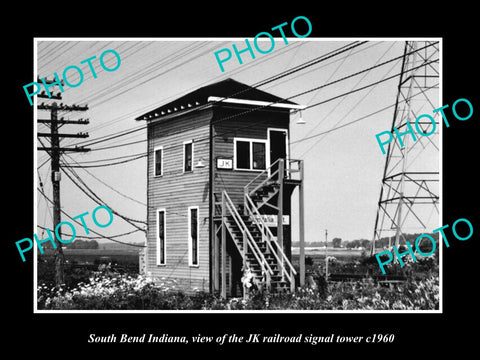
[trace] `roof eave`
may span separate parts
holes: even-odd
[[[234,98],[230,98],[213,96],[209,96],[206,102],[210,102],[219,103],[219,102],[226,103],[230,103],[248,105],[258,106],[265,107],[272,107],[283,108],[288,109],[301,110],[305,109],[306,105],[300,105],[291,103],[291,104],[279,102],[274,102],[255,100],[251,100]]]

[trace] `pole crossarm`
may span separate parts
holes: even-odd
[[[75,105],[76,104],[69,106],[70,105],[65,105],[62,103],[59,105],[55,104],[57,103],[49,104],[42,103],[37,106],[38,111],[39,110],[53,110],[53,109],[65,111],[85,111],[89,110],[87,105],[83,106]]]
[[[56,149],[57,150],[61,152],[69,152],[67,151],[74,152],[87,152],[92,150],[89,148],[85,148],[79,147],[71,148],[57,147],[59,148],[49,147],[37,147],[37,150],[42,151],[51,151]]]
[[[59,124],[73,124],[84,125],[89,124],[89,119],[70,120],[63,120],[63,118],[62,118],[56,122]],[[37,119],[37,123],[50,124],[52,123],[52,120],[48,119]]]
[[[88,133],[67,134],[66,134],[58,133],[57,136],[61,138],[85,138],[89,137]],[[51,134],[49,133],[37,133],[37,136],[44,137],[51,137]]]

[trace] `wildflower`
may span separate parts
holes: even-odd
[[[254,276],[250,269],[246,269],[248,270],[245,270],[244,274],[241,279],[242,284],[246,287],[249,288],[252,286],[252,280]]]

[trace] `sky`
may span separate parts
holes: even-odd
[[[252,85],[351,43],[354,39],[288,38],[289,44],[285,45],[281,37],[276,40],[274,49],[268,54],[258,54],[254,60],[245,53],[241,65],[234,57],[224,64],[225,72],[221,72],[214,55],[215,51],[237,44],[240,49],[246,45],[243,38],[188,39],[178,38],[141,39],[129,38],[88,39],[82,40],[66,38],[53,41],[49,39],[37,39],[37,76],[52,79],[55,72],[61,75],[66,67],[72,65],[80,67],[84,74],[83,81],[76,87],[65,86],[61,102],[67,104],[88,105],[89,111],[59,114],[66,119],[90,118],[89,125],[66,125],[59,131],[66,133],[89,132],[89,139],[63,139],[62,146],[89,144],[90,153],[69,153],[61,160],[70,164],[95,165],[123,161],[146,152],[146,129],[107,141],[94,142],[124,130],[140,128],[146,124],[133,120],[138,116],[200,87],[228,78]],[[339,237],[345,240],[372,239],[385,160],[374,135],[390,129],[393,117],[393,106],[372,116],[368,115],[395,103],[398,85],[398,77],[344,96],[337,96],[398,73],[401,67],[401,58],[331,85],[324,85],[403,54],[404,40],[380,39],[366,43],[307,68],[259,87],[263,90],[306,106],[322,103],[301,112],[306,125],[295,124],[298,114],[292,115],[290,132],[291,158],[305,160],[305,223],[306,241],[323,241],[326,228],[330,238]],[[137,160],[105,167],[73,168],[79,177],[110,207],[128,218],[146,221],[146,156]],[[75,186],[68,177],[62,174],[61,187],[61,208],[72,216],[91,211],[98,206]],[[35,178],[38,186],[40,179],[45,193],[51,197],[50,164],[47,153],[38,151]],[[37,192],[37,225],[52,228],[51,205]],[[117,51],[122,61],[118,69],[110,72],[103,70],[99,62],[100,54],[109,49]],[[102,229],[92,226],[93,230],[109,236],[137,230],[117,216],[112,223],[108,228]],[[143,242],[146,236],[141,232],[117,238],[126,242]],[[74,84],[80,81],[75,69],[70,69],[67,74],[69,82]],[[115,57],[108,53],[104,56],[105,66],[112,68],[116,63]],[[84,60],[92,57],[97,77],[93,77]],[[49,112],[38,111],[38,119],[48,118]],[[297,218],[294,212],[292,220],[295,240]],[[427,226],[435,229],[439,219],[434,218]],[[38,124],[38,132],[49,131],[45,125]],[[37,98],[38,103],[50,103],[54,100]],[[86,235],[79,227],[76,235]],[[438,152],[434,158],[426,161],[438,161]],[[337,128],[361,118],[358,122]],[[37,227],[39,238],[43,230]],[[293,96],[317,88],[300,96]]]

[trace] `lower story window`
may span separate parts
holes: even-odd
[[[160,208],[157,212],[157,265],[166,265],[166,242],[165,219],[165,210]]]
[[[189,237],[188,235],[189,249],[189,266],[199,266],[199,211],[198,207],[188,207],[188,231]]]

